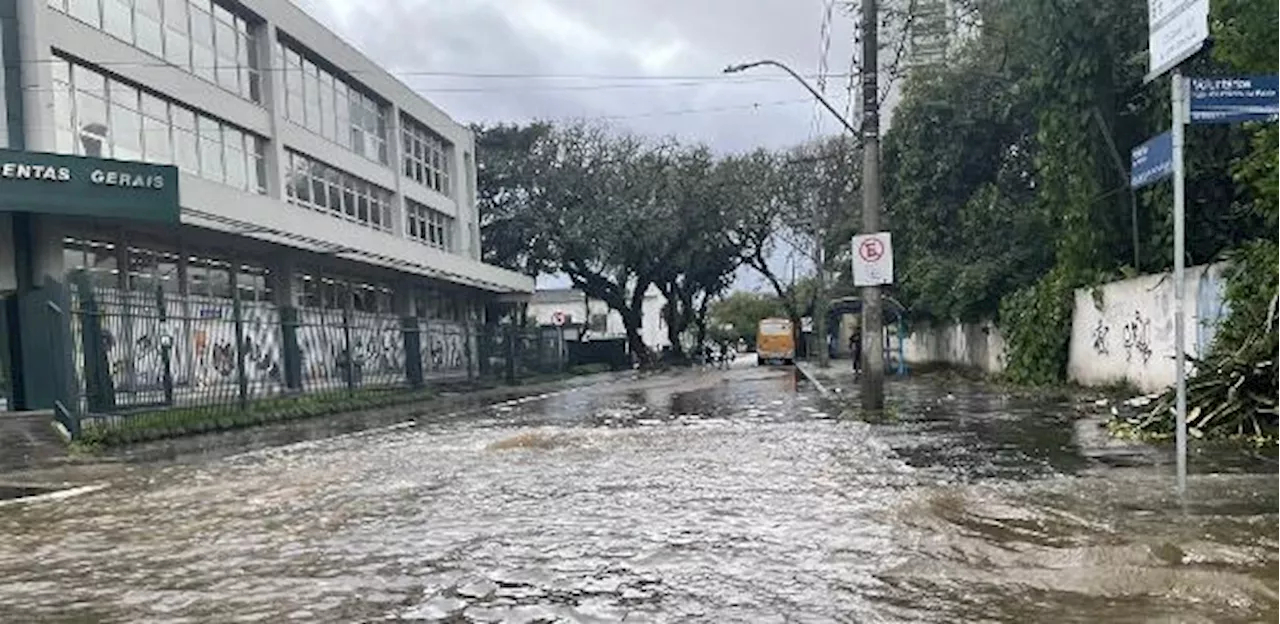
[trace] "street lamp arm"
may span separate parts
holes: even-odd
[[[727,74],[736,73],[757,67],[767,65],[776,67],[786,72],[808,91],[854,136],[858,136],[858,130],[842,115],[836,109],[824,96],[815,89],[795,71],[783,63],[769,59],[754,62],[728,66],[722,72]]]

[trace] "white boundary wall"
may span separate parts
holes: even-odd
[[[1069,350],[1068,377],[1072,381],[1088,386],[1127,382],[1146,392],[1159,391],[1176,383],[1175,362],[1174,286],[1171,273],[1132,278],[1095,287],[1076,290],[1074,297],[1073,325]],[[1224,302],[1225,264],[1190,267],[1184,277],[1185,352],[1192,356],[1203,356],[1212,342],[1218,324],[1228,311]]]

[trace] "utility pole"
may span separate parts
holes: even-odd
[[[861,26],[862,48],[861,68],[863,113],[861,130],[863,151],[862,189],[863,193],[862,228],[864,235],[881,231],[881,189],[879,151],[878,37],[878,21],[877,0],[862,0]],[[864,412],[882,412],[884,405],[884,386],[883,319],[881,293],[879,286],[863,286],[861,295],[862,303],[863,365],[862,369],[861,400]]]

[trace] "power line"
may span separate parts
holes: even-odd
[[[541,80],[614,80],[661,81],[750,82],[764,80],[780,80],[781,78],[735,76],[717,73],[707,74],[587,74],[511,72],[499,73],[417,69],[398,69],[384,68],[369,70],[350,69],[337,67],[338,72],[349,75],[372,74],[383,73],[394,76],[511,80],[516,79]],[[290,71],[303,71],[287,67],[276,67],[264,68],[238,63],[223,63],[212,65],[178,65],[158,59],[154,61],[117,61],[95,60],[89,62],[100,68],[120,67],[125,68],[174,68],[186,71],[194,69],[248,69],[264,73],[284,73]],[[27,65],[51,64],[65,61],[56,57],[47,59],[23,59],[4,63],[3,68],[14,69]],[[800,74],[806,78],[818,78],[818,73]],[[843,73],[837,74],[827,73],[827,77],[848,77]]]

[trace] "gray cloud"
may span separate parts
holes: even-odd
[[[729,151],[790,145],[810,139],[816,114],[803,89],[767,67],[755,70],[740,80],[630,80],[629,76],[714,76],[726,65],[767,57],[786,62],[804,74],[817,71],[823,0],[647,0],[643,1],[585,0],[294,0],[299,5],[461,122],[527,121],[533,119],[603,118],[622,128],[649,135],[670,135]],[[847,72],[852,41],[853,21],[836,11],[828,59],[830,72]],[[423,72],[492,74],[622,76],[616,79],[511,79],[414,75]],[[846,77],[830,78],[828,94],[844,99]],[[822,119],[822,132],[836,132],[835,121]]]

